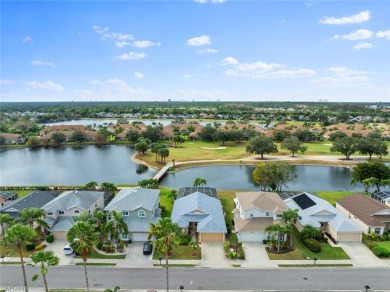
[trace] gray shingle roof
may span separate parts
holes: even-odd
[[[99,197],[104,195],[104,191],[89,191],[77,190],[75,191],[68,191],[64,192],[60,195],[42,207],[45,212],[56,212],[59,210],[69,210],[75,207],[85,210],[87,210],[96,202]]]
[[[129,232],[149,232],[150,223],[157,223],[161,217],[153,217],[152,219],[146,218],[142,218],[130,216],[123,216],[124,220],[127,225]]]
[[[187,227],[190,222],[198,222],[197,228],[198,232],[211,233],[213,232],[226,233],[227,231],[222,208],[221,202],[217,199],[201,193],[199,191],[175,200],[171,216],[173,223],[178,223],[181,228]]]
[[[72,217],[64,216],[60,216],[62,217],[59,217],[55,224],[50,228],[50,231],[69,231],[69,230],[75,223]]]
[[[129,189],[122,189],[114,198],[105,208],[104,210],[107,211],[115,210],[120,212],[123,211],[130,211],[135,210],[141,207],[151,212],[159,199],[160,190],[156,189],[138,188],[131,188]]]

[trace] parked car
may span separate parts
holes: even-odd
[[[67,255],[71,255],[75,252],[74,251],[70,245],[71,244],[67,243],[64,248],[64,254]]]
[[[153,248],[152,242],[150,241],[146,241],[145,243],[144,241],[143,248],[143,253],[144,255],[148,255],[152,254]]]

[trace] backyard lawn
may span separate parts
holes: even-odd
[[[331,204],[334,205],[336,204],[336,201],[340,199],[350,195],[354,193],[353,191],[318,191],[320,192],[315,192],[318,196],[327,201]]]
[[[200,247],[195,250],[194,251],[191,247],[184,245],[180,245],[178,246],[173,248],[172,253],[169,257],[170,260],[200,260],[201,258],[201,249]],[[165,263],[165,258],[164,254],[161,253],[156,250],[155,249],[153,256],[153,260],[157,260],[161,257],[162,259],[162,263]]]

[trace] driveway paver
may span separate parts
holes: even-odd
[[[276,262],[269,259],[265,249],[265,247],[263,243],[253,242],[245,242],[242,244],[245,255],[245,261],[242,262],[242,267],[251,268],[276,267],[278,266]]]
[[[345,252],[349,255],[354,266],[366,267],[373,266],[386,266],[386,263],[375,256],[363,243],[355,242],[339,242],[338,245],[339,246],[343,248]]]

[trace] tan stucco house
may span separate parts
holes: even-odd
[[[336,202],[336,208],[361,228],[365,234],[369,233],[374,232],[382,236],[384,232],[390,230],[390,207],[372,198],[365,196],[361,194],[354,194],[347,197],[342,198]]]

